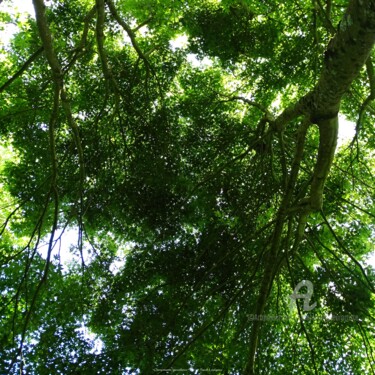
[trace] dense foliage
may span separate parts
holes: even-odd
[[[365,262],[375,245],[375,130],[375,84],[371,50],[375,40],[375,2],[371,0],[256,1],[244,0],[125,0],[34,0],[35,18],[14,10],[13,0],[0,1],[0,27],[4,36],[12,23],[18,30],[0,51],[0,205],[0,374],[149,374],[175,370],[181,373],[258,374],[375,374],[374,300],[375,270]],[[301,297],[292,309],[289,296],[300,281],[309,280],[314,288],[310,303],[317,306],[308,312]],[[338,113],[357,124],[354,138],[336,149]],[[75,243],[68,248],[65,233],[76,233]]]

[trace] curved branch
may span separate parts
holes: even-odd
[[[315,211],[321,209],[323,204],[323,198],[324,186],[331,168],[337,144],[338,128],[338,116],[333,117],[335,118],[319,121],[319,127],[320,137],[317,161],[314,168],[313,179],[311,184],[310,201],[310,208]]]
[[[84,27],[80,41],[78,45],[73,50],[73,57],[69,63],[64,67],[64,74],[69,71],[78,59],[79,57],[83,55],[86,49],[87,41],[88,34],[90,26],[90,22],[95,15],[96,11],[96,4],[87,14],[84,19]]]
[[[235,96],[230,99],[232,100],[238,100],[242,101],[247,104],[255,107],[262,111],[265,115],[267,121],[274,121],[274,116],[270,113],[268,109],[262,105],[258,103],[240,96]]]
[[[33,0],[39,34],[42,41],[47,60],[51,68],[54,82],[59,89],[62,106],[66,115],[69,126],[72,132],[73,138],[77,149],[79,161],[81,193],[82,196],[85,175],[85,171],[83,153],[78,127],[73,117],[70,101],[64,86],[63,72],[55,50],[53,46],[51,30],[50,30],[45,12],[46,7],[43,0]]]
[[[115,107],[116,111],[118,110],[120,101],[119,94],[119,87],[117,81],[114,79],[111,68],[109,64],[107,55],[104,44],[105,38],[104,32],[105,14],[105,0],[96,0],[97,19],[96,26],[96,38],[99,56],[102,64],[102,68],[106,84],[106,96],[108,95],[109,87],[109,83],[112,83],[113,87],[113,91],[115,96]]]
[[[145,55],[139,46],[138,41],[137,43],[136,37],[133,31],[130,27],[119,15],[115,6],[111,0],[105,0],[108,5],[109,8],[112,15],[119,25],[125,30],[129,37],[131,41],[133,47],[137,53],[140,59],[142,59],[147,67],[151,66],[150,65]]]

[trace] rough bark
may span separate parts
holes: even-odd
[[[322,72],[317,85],[312,92],[303,99],[312,121],[319,126],[320,141],[317,161],[315,166],[310,196],[310,209],[314,211],[322,208],[323,200],[323,190],[333,159],[337,142],[338,124],[337,115],[339,111],[341,99],[348,90],[351,84],[367,61],[375,41],[375,0],[351,0],[343,18],[340,23],[336,34],[329,44],[324,56],[324,63]]]
[[[318,121],[322,119],[332,118],[338,113],[342,96],[346,93],[350,85],[365,64],[371,52],[375,39],[375,0],[352,0],[349,4],[348,8],[338,27],[338,31],[332,40],[331,40],[325,53],[323,69],[317,85],[311,95],[311,106],[309,110],[313,121]]]

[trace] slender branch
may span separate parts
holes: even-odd
[[[371,56],[367,59],[366,64],[366,69],[369,81],[370,87],[370,93],[364,101],[361,106],[359,112],[355,130],[355,136],[352,141],[350,146],[351,146],[358,141],[358,138],[362,125],[363,118],[366,111],[371,102],[375,99],[375,83],[374,70],[372,62]]]
[[[358,118],[356,124],[355,131],[355,135],[350,145],[350,147],[356,142],[357,142],[360,131],[361,131],[363,118],[365,113],[368,106],[372,101],[373,99],[371,93],[364,101],[361,106],[359,111]]]
[[[55,126],[57,121],[60,99],[60,89],[58,84],[56,82],[55,89],[53,107],[49,123],[49,140],[51,159],[51,167],[52,171],[50,187],[50,191],[47,196],[45,205],[41,216],[37,225],[39,229],[38,239],[37,243],[34,247],[33,257],[36,251],[41,234],[40,233],[41,226],[48,207],[51,196],[53,197],[54,205],[54,210],[53,221],[51,230],[46,260],[42,278],[40,280],[35,291],[24,321],[20,344],[18,350],[18,356],[22,351],[27,330],[37,299],[42,288],[47,280],[50,264],[51,255],[54,244],[54,237],[58,224],[59,200],[57,181],[58,176],[57,169],[58,166],[56,154],[55,131]],[[31,259],[25,270],[24,278],[26,278],[32,259]],[[13,360],[9,370],[9,372],[13,366],[14,362]]]
[[[375,219],[375,214],[372,213],[368,210],[362,207],[361,207],[354,203],[342,197],[339,197],[339,198],[341,201],[346,203],[360,211],[365,214]],[[328,188],[327,189],[328,191],[333,192],[333,190]],[[341,206],[342,207],[343,207],[342,203]]]
[[[320,140],[317,161],[314,168],[313,180],[311,184],[310,201],[310,206],[312,210],[321,210],[323,203],[323,197],[324,187],[332,164],[337,144],[338,130],[338,115],[333,118],[319,121]]]
[[[54,201],[54,216],[50,239],[46,261],[46,265],[44,273],[42,280],[46,281],[48,273],[50,262],[51,253],[53,246],[53,242],[54,234],[57,228],[58,220],[59,203],[58,184],[57,180],[58,178],[58,165],[56,149],[56,142],[55,125],[57,121],[59,108],[60,98],[60,89],[56,83],[55,88],[54,104],[49,125],[49,139],[51,159],[51,167],[52,171],[51,182],[51,193],[53,197]]]
[[[43,51],[43,47],[41,47],[33,53],[29,58],[19,69],[12,77],[1,86],[0,87],[0,93],[6,90],[15,80],[21,76],[36,59],[40,56]]]
[[[43,45],[47,60],[51,68],[53,76],[53,79],[59,90],[61,98],[61,103],[67,118],[68,124],[72,132],[73,138],[78,152],[80,175],[80,186],[81,196],[82,196],[85,177],[85,171],[83,153],[78,127],[73,117],[70,101],[64,86],[63,75],[62,69],[52,42],[52,35],[46,18],[44,0],[33,0],[35,10],[38,29]]]
[[[267,120],[270,121],[274,121],[274,117],[268,109],[262,105],[258,103],[240,96],[235,96],[230,99],[231,100],[238,100],[242,101],[247,104],[255,107],[262,111],[265,115]]]
[[[354,180],[356,180],[369,190],[366,190],[371,193],[372,195],[372,193],[375,188],[375,186],[369,184],[365,181],[352,173],[352,169],[351,167],[351,171],[341,168],[339,164],[335,163],[333,163],[334,167],[341,171],[344,175],[349,175],[347,174],[351,173],[350,177],[352,178],[352,183],[353,187],[355,185]],[[364,162],[362,166],[367,167],[367,166]],[[359,163],[362,161],[358,161]],[[373,179],[372,177],[371,175],[371,179]],[[372,172],[370,171],[369,171],[370,173]],[[367,177],[370,178],[370,176]]]
[[[73,66],[80,56],[84,54],[86,47],[87,43],[87,39],[90,26],[90,21],[92,20],[96,13],[96,6],[94,6],[87,14],[84,19],[84,27],[80,41],[78,45],[73,51],[74,51],[74,55],[72,59],[68,64],[68,65],[64,67],[64,73],[65,73],[70,70],[72,66]]]
[[[303,158],[304,149],[307,132],[308,129],[311,124],[309,119],[305,119],[300,126],[297,131],[296,135],[297,139],[295,153],[293,160],[290,174],[288,178],[288,182],[286,191],[286,195],[289,201],[292,198],[293,190],[295,187]],[[294,212],[299,211],[292,207],[288,207],[286,212]]]
[[[150,17],[146,19],[146,20],[142,22],[133,29],[133,33],[137,31],[143,27],[144,26],[148,24],[148,23],[155,17],[151,16]]]
[[[370,87],[370,95],[372,99],[375,99],[375,78],[374,69],[371,56],[369,56],[369,57],[366,61],[366,71],[368,76]]]
[[[109,8],[111,13],[114,18],[123,29],[125,30],[129,37],[131,41],[133,47],[137,53],[140,59],[142,59],[147,67],[151,66],[150,65],[145,55],[139,46],[138,41],[137,43],[136,37],[133,31],[127,23],[120,17],[114,4],[111,0],[105,0]]]
[[[373,365],[375,362],[374,358],[373,353],[371,342],[368,337],[366,333],[366,331],[362,326],[361,322],[357,322],[357,324],[359,327],[362,338],[365,346],[367,357],[368,358],[372,374],[375,375],[375,371]]]
[[[275,228],[270,248],[265,263],[266,264],[256,306],[256,315],[263,315],[268,297],[268,296],[276,270],[274,260],[277,259],[277,254],[280,246],[282,233],[284,226],[284,218],[279,211],[279,216]],[[252,327],[250,337],[248,359],[243,373],[246,375],[254,375],[254,371],[255,357],[258,344],[259,334],[261,326],[261,320],[255,320]]]
[[[368,278],[362,266],[346,247],[339,238],[327,219],[323,212],[321,211],[320,213],[325,223],[329,229],[335,239],[337,243],[344,252],[355,264],[360,270],[363,276],[367,282],[370,289],[373,293],[375,293],[375,289],[371,282]]]
[[[302,330],[304,333],[309,345],[311,358],[314,368],[315,375],[319,373],[318,372],[315,359],[316,355],[314,347],[310,338],[310,336],[308,332],[304,323],[300,307],[298,303],[296,303],[298,314],[299,320]],[[290,265],[288,257],[287,258],[287,265],[289,274],[292,281],[292,285],[296,285]]]
[[[285,144],[282,131],[279,131],[278,134],[279,143],[280,147],[280,161],[282,173],[284,187],[285,191],[288,187],[288,171],[286,157],[286,153]]]
[[[320,12],[322,16],[322,21],[324,26],[328,32],[332,35],[336,34],[336,30],[332,23],[330,18],[331,8],[331,0],[328,0],[325,9],[324,8],[321,2],[321,0],[317,0],[317,2]]]
[[[293,164],[288,181],[288,185],[279,210],[271,244],[265,268],[256,306],[256,315],[262,315],[265,309],[268,297],[272,284],[273,279],[277,269],[275,261],[278,257],[284,225],[286,218],[285,214],[288,210],[290,204],[300,168],[300,164],[302,160],[307,130],[310,123],[309,120],[305,120],[298,131],[297,142]],[[259,333],[262,321],[256,320],[253,323],[250,340],[249,347],[248,361],[244,370],[244,374],[249,375],[253,375],[254,373],[255,356],[258,342]]]
[[[328,247],[322,243],[318,236],[314,233],[314,237],[318,244],[335,258],[341,266],[349,272],[349,274],[356,278],[360,284],[361,284],[367,289],[371,291],[372,291],[370,287],[356,274],[352,272],[352,271],[340,257],[333,251]],[[314,251],[317,256],[322,263],[323,265],[322,259],[324,259],[320,257],[313,241],[307,237],[307,240],[311,247]],[[333,273],[331,273],[332,278],[336,281],[336,278]],[[329,268],[327,264],[328,263],[324,263],[327,265],[327,269]],[[339,281],[337,284],[340,285]]]
[[[83,30],[80,42],[77,48],[80,49],[86,48],[85,47],[87,43],[87,38],[89,30],[90,24],[89,24],[95,15],[96,11],[96,6],[93,6],[91,10],[89,11],[85,17],[84,22],[84,30]]]
[[[104,28],[105,20],[105,0],[96,0],[97,19],[96,26],[96,37],[99,56],[102,64],[102,68],[105,79],[106,85],[106,97],[110,86],[110,82],[113,86],[113,89],[115,97],[115,108],[117,112],[119,108],[120,100],[119,94],[120,90],[117,81],[114,79],[111,68],[109,64],[107,55],[104,44],[105,40]]]
[[[97,19],[96,26],[96,36],[99,56],[101,61],[103,70],[104,76],[106,80],[112,80],[112,73],[108,63],[107,55],[105,51],[104,44],[105,37],[104,33],[105,13],[105,4],[104,0],[96,0]]]
[[[42,278],[40,280],[34,293],[24,321],[21,337],[21,341],[16,354],[8,369],[8,373],[10,372],[18,355],[22,353],[23,346],[28,326],[38,297],[43,286],[47,281],[51,259],[52,251],[55,243],[54,238],[58,226],[59,210],[59,199],[57,182],[58,174],[58,164],[56,154],[56,136],[55,131],[60,105],[60,98],[66,114],[68,118],[68,122],[73,131],[73,135],[76,139],[78,149],[82,156],[81,144],[77,138],[77,134],[78,130],[73,120],[69,101],[68,101],[64,90],[63,75],[56,53],[53,48],[52,37],[47,21],[45,13],[45,5],[43,0],[33,0],[37,23],[38,28],[47,60],[52,70],[52,74],[54,85],[54,96],[53,107],[49,123],[49,140],[51,160],[51,175],[50,190],[47,196],[43,211],[33,235],[38,231],[38,239],[31,258],[25,270],[25,279],[37,248],[41,234],[41,227],[52,196],[54,204],[53,219],[48,248],[47,256]],[[81,167],[81,180],[82,182],[83,163],[83,159],[80,157]]]
[[[227,301],[227,302],[221,310],[216,317],[215,317],[210,321],[203,325],[189,342],[179,351],[177,355],[173,357],[172,361],[168,363],[167,368],[171,368],[174,363],[185,353],[187,349],[203,335],[208,329],[222,318],[223,318],[235,301],[243,294],[246,287],[253,281],[250,279],[243,285],[239,288],[237,292],[233,294],[232,298]]]

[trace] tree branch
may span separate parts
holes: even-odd
[[[326,217],[322,211],[321,215],[323,219],[337,243],[344,252],[354,263],[360,270],[365,280],[367,281],[369,289],[374,293],[375,293],[375,288],[371,283],[362,266],[358,261],[344,245],[337,235],[336,233],[328,221]]]
[[[321,120],[319,123],[319,128],[320,138],[317,162],[316,163],[314,168],[313,179],[311,185],[310,200],[309,202],[311,210],[316,211],[321,209],[323,205],[323,198],[324,186],[326,181],[333,161],[337,143],[338,129],[338,115],[333,118],[326,120]]]
[[[106,90],[108,95],[109,86],[109,82],[113,84],[114,93],[115,97],[115,107],[117,111],[120,103],[119,92],[120,92],[118,84],[116,80],[114,79],[111,68],[108,62],[107,53],[106,53],[104,44],[105,38],[104,32],[105,14],[105,0],[96,0],[97,19],[96,26],[96,37],[99,56],[102,64],[102,68],[106,83]]]
[[[104,44],[105,37],[104,33],[105,13],[105,4],[104,0],[96,0],[97,19],[96,26],[96,36],[99,56],[102,63],[103,72],[106,80],[112,80],[112,73],[108,63],[107,55],[105,51]]]
[[[317,0],[317,2],[320,12],[322,15],[322,21],[327,31],[332,35],[336,34],[336,30],[332,23],[330,19],[331,7],[331,1],[329,0],[327,2],[325,10],[321,2],[321,1],[322,0]]]
[[[90,22],[95,15],[96,13],[96,6],[94,6],[87,14],[84,19],[84,27],[80,41],[77,47],[74,48],[74,52],[72,60],[64,67],[64,75],[73,66],[80,56],[84,53],[86,49],[88,32],[89,32]]]
[[[298,303],[296,303],[299,320],[301,327],[301,328],[305,335],[306,339],[307,339],[310,350],[311,360],[313,364],[314,368],[314,371],[316,375],[318,374],[315,357],[316,357],[316,353],[309,334],[304,323],[304,320],[302,316],[301,309]],[[292,285],[296,285],[296,281],[294,279],[293,275],[288,258],[287,259],[287,265],[289,274],[292,281]]]
[[[34,7],[36,15],[37,24],[39,32],[43,45],[47,60],[51,68],[54,82],[59,89],[62,106],[66,115],[68,124],[72,132],[73,138],[78,152],[80,175],[80,188],[81,192],[80,195],[82,196],[85,174],[83,151],[78,128],[73,116],[69,99],[64,86],[63,73],[55,50],[53,46],[51,30],[50,31],[45,12],[45,8],[44,0],[33,0]]]
[[[262,111],[265,115],[267,121],[274,121],[274,116],[271,114],[267,108],[258,103],[240,96],[235,96],[230,99],[232,100],[239,100],[244,102],[245,103],[255,107]]]
[[[38,50],[33,53],[30,57],[20,68],[12,77],[1,86],[0,87],[0,93],[6,90],[17,78],[21,76],[43,51],[43,47],[40,47]]]
[[[341,99],[365,63],[369,56],[375,41],[375,0],[351,0],[337,32],[329,44],[325,53],[323,69],[318,82],[314,89],[297,102],[286,109],[274,122],[275,127],[279,132],[292,120],[302,115],[308,117],[311,121],[319,126],[319,147],[317,161],[315,165],[311,188],[311,197],[307,199],[308,211],[319,210],[322,206],[324,185],[331,167],[336,147],[338,127],[338,115]],[[289,192],[284,197],[278,213],[278,217],[274,232],[273,242],[270,249],[256,307],[256,313],[261,315],[264,310],[275,271],[274,263],[280,246],[284,223],[284,211],[288,208],[290,201]],[[248,361],[244,371],[245,375],[254,375],[255,357],[260,327],[260,321],[255,321],[253,325],[250,340]]]
[[[362,125],[363,118],[368,106],[375,98],[375,83],[374,70],[372,62],[371,56],[367,59],[366,64],[366,69],[369,81],[370,87],[370,93],[366,99],[365,99],[360,108],[357,123],[356,121],[355,136],[351,143],[351,147],[358,139],[359,135]]]
[[[323,69],[318,82],[314,89],[295,104],[286,109],[275,121],[276,127],[281,128],[294,118],[301,114],[309,115],[312,122],[319,126],[319,147],[317,161],[314,172],[310,199],[303,202],[302,206],[307,204],[309,210],[318,210],[322,207],[323,199],[323,190],[333,159],[337,141],[338,121],[337,116],[342,98],[368,58],[375,41],[375,5],[373,0],[351,0],[337,32],[330,42],[325,53]]]
[[[268,255],[256,306],[256,315],[262,315],[264,312],[274,276],[277,270],[275,261],[278,257],[284,225],[286,218],[286,214],[290,205],[298,175],[300,164],[302,160],[307,129],[310,123],[309,120],[305,120],[301,125],[298,132],[296,149],[291,172],[288,181],[288,185],[279,210],[270,249]],[[244,370],[244,374],[249,375],[253,375],[254,373],[255,356],[258,343],[259,332],[261,325],[261,321],[255,320],[252,327],[249,349],[248,361]],[[304,216],[300,223],[305,223]]]
[[[114,4],[113,4],[112,0],[105,0],[108,5],[109,8],[111,13],[114,18],[123,29],[125,30],[129,37],[131,41],[133,47],[137,53],[139,57],[143,60],[146,66],[149,67],[150,65],[145,55],[139,46],[134,33],[133,31],[127,23],[120,17]]]

